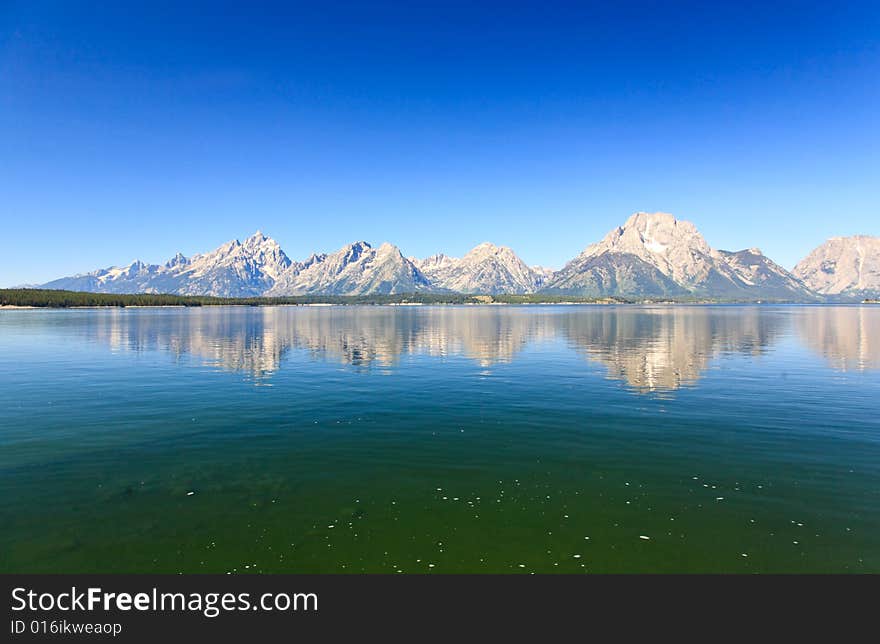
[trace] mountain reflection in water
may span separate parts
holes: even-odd
[[[405,356],[464,357],[486,368],[516,360],[517,355],[533,345],[560,343],[591,361],[603,364],[610,379],[620,380],[638,392],[670,391],[697,383],[713,359],[724,353],[758,357],[771,351],[782,338],[790,337],[827,361],[835,371],[880,369],[880,309],[868,306],[832,307],[691,306],[651,307],[560,306],[548,307],[526,306],[435,307],[336,306],[330,307],[208,307],[197,309],[165,309],[115,310],[83,319],[84,333],[94,341],[130,351],[163,351],[179,356],[191,355],[221,369],[244,372],[262,381],[284,366],[286,353],[305,350],[316,360],[335,361],[361,369],[392,368]]]

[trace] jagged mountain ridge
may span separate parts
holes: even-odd
[[[233,240],[222,245],[213,251],[187,258],[180,253],[163,264],[147,264],[137,259],[126,267],[113,267],[46,283],[41,287],[112,293],[170,293],[182,295],[210,295],[228,297],[247,297],[263,295],[292,263],[276,241],[258,231],[243,242]]]
[[[848,299],[877,296],[880,291],[880,237],[833,238],[815,250],[790,273],[754,248],[734,252],[712,249],[693,224],[668,214],[639,212],[586,249],[558,271],[528,265],[509,248],[483,242],[459,259],[441,253],[424,259],[406,258],[397,247],[387,242],[375,248],[363,241],[352,243],[331,254],[314,254],[304,261],[290,260],[277,242],[259,231],[242,242],[232,240],[207,253],[186,257],[179,253],[163,264],[148,264],[138,259],[126,266],[103,269],[55,280],[41,287],[112,293],[164,293],[234,297],[318,294],[349,295],[389,294],[415,292],[452,292],[493,294],[538,292],[563,295],[645,297],[696,297],[757,300],[815,301],[822,298]]]
[[[389,243],[384,243],[376,250],[366,242],[360,241],[348,245],[330,255],[312,256],[303,264],[292,264],[265,294],[273,296],[315,294],[352,295],[409,293],[434,290],[432,284],[412,262],[404,257],[398,248]]]

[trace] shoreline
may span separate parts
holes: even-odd
[[[32,309],[121,308],[195,308],[215,306],[298,306],[317,307],[340,306],[395,306],[402,307],[425,306],[612,306],[622,305],[643,306],[772,306],[776,305],[809,306],[871,305],[880,303],[875,298],[845,299],[820,298],[800,301],[765,299],[743,300],[694,296],[681,298],[602,296],[596,297],[565,294],[489,294],[421,293],[359,295],[305,295],[270,297],[228,297],[162,294],[120,294],[38,289],[0,289],[0,310]]]
[[[725,306],[734,307],[781,306],[828,307],[848,307],[877,306],[880,302],[716,302],[709,301],[699,302],[577,302],[568,301],[564,302],[532,302],[424,303],[420,302],[400,303],[276,303],[255,304],[222,303],[199,305],[166,304],[136,305],[95,304],[66,306],[62,305],[0,305],[0,311],[31,310],[86,310],[109,309],[181,309],[224,308],[265,308],[269,307],[300,308],[357,307],[511,307],[548,306],[661,307],[680,307]]]

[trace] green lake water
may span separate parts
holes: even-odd
[[[13,572],[590,573],[623,572],[880,572],[880,307],[758,306],[603,306],[353,307],[210,307],[190,309],[0,310],[0,572]]]

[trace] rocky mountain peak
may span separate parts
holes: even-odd
[[[630,255],[653,267],[687,290],[693,292],[707,291],[723,284],[726,290],[737,289],[742,286],[721,258],[710,246],[691,222],[676,219],[673,215],[661,212],[653,213],[637,212],[628,218],[624,225],[612,230],[599,242],[587,247],[575,261],[581,264],[607,253]]]
[[[394,245],[389,242],[384,242],[376,249],[377,255],[398,255],[402,258],[403,256],[398,247]]]
[[[460,259],[451,258],[441,254],[414,262],[435,286],[449,290],[466,293],[527,293],[536,291],[545,280],[545,275],[535,271],[527,265],[508,247],[496,245],[490,242],[483,242],[472,249]]]
[[[254,234],[244,240],[244,242],[239,242],[240,245],[247,248],[255,248],[263,245],[267,243],[272,244],[277,243],[259,230],[257,230]]]
[[[174,269],[179,267],[184,266],[190,262],[182,253],[178,252],[175,256],[167,261],[164,266],[168,269]]]
[[[460,260],[442,253],[438,253],[424,259],[420,259],[413,257],[408,258],[411,262],[427,275],[438,270],[448,267],[455,264]]]
[[[549,280],[545,288],[555,292],[591,295],[657,296],[694,295],[738,299],[809,299],[814,295],[789,273],[768,259],[756,248],[733,253],[713,249],[692,222],[676,219],[672,214],[636,212],[623,225],[611,231],[599,242],[591,245]]]
[[[626,252],[634,251],[662,255],[674,254],[687,247],[709,255],[711,249],[694,224],[688,221],[679,220],[669,213],[658,212],[654,213],[638,212],[629,217],[623,226],[608,234],[602,243],[612,248]]]
[[[336,253],[330,255],[331,258],[338,255],[343,259],[345,263],[355,262],[367,252],[373,249],[370,244],[364,241],[356,241],[345,246]]]
[[[490,242],[482,242],[472,249],[464,256],[463,261],[486,258],[492,256],[497,256],[506,258],[507,260],[511,260],[516,257],[515,253],[509,247],[496,245]]]
[[[431,284],[412,262],[405,258],[397,247],[387,242],[374,249],[368,242],[360,241],[345,246],[336,252],[322,257],[314,256],[304,264],[293,265],[279,279],[268,293],[272,295],[293,295],[313,293],[356,295],[375,293],[400,293],[430,290]]]

